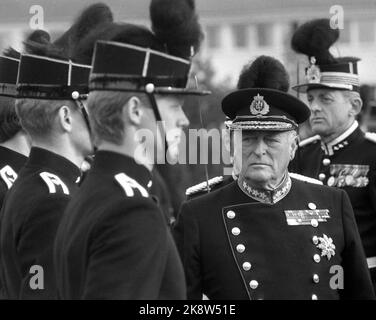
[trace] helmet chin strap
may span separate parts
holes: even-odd
[[[88,129],[88,130],[91,134],[91,128],[89,120],[89,117],[87,112],[82,101],[82,95],[81,97],[78,91],[73,91],[71,95],[74,102],[75,102],[84,118],[84,120]],[[85,96],[87,96],[86,94]]]
[[[151,104],[157,123],[157,130],[160,129],[161,131],[162,139],[164,139],[165,150],[164,153],[164,163],[167,163],[168,143],[166,135],[166,133],[162,120],[158,107],[154,92],[155,88],[153,84],[150,83],[145,86],[145,90]],[[159,129],[158,123],[162,124],[161,125]]]

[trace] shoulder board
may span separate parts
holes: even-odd
[[[136,196],[134,190],[138,190],[142,197],[148,198],[149,194],[147,190],[140,184],[134,179],[128,176],[124,173],[120,173],[120,174],[115,175],[115,179],[120,186],[121,186],[125,193],[127,197],[132,197]]]
[[[65,183],[56,175],[48,172],[41,172],[39,175],[46,184],[49,190],[49,194],[54,194],[62,191],[64,194],[69,195],[69,190]]]
[[[310,183],[321,185],[323,185],[323,183],[319,180],[306,176],[295,173],[291,173],[289,172],[290,177],[298,180]]]
[[[299,143],[299,147],[303,147],[307,145],[317,141],[321,139],[319,135],[315,135],[315,136],[310,137],[300,141]]]
[[[0,176],[7,186],[8,190],[11,188],[14,182],[17,178],[17,174],[9,165],[5,165],[0,171]]]
[[[213,178],[190,187],[186,190],[185,194],[188,196],[198,193],[198,192],[207,191],[209,186],[209,188],[216,185],[220,183],[224,180],[224,177],[222,176],[218,176]]]
[[[374,132],[366,132],[365,134],[365,138],[368,140],[373,142],[376,143],[376,133]]]

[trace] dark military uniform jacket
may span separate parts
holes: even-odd
[[[7,148],[0,146],[0,207],[1,209],[4,199],[5,195],[9,189],[10,189],[17,177],[17,174],[26,161],[27,157],[19,153]]]
[[[345,192],[323,186],[304,182],[286,177],[285,182],[273,192],[267,192],[251,188],[245,184],[240,187],[236,181],[207,195],[196,198],[183,204],[175,231],[176,239],[186,273],[188,299],[201,299],[203,293],[210,299],[336,299],[343,298],[362,299],[375,298],[351,206]],[[344,290],[340,290],[334,285],[331,289],[331,282],[336,283],[336,279],[330,280],[336,273],[339,277],[344,274]],[[342,268],[342,273],[337,270]]]
[[[176,219],[174,215],[174,209],[171,201],[171,197],[165,180],[158,170],[154,166],[152,173],[152,184],[150,190],[150,194],[153,196],[164,215],[167,225],[171,227],[174,225]]]
[[[77,189],[76,182],[80,175],[80,171],[74,164],[64,157],[41,148],[32,148],[29,159],[19,174],[16,181],[6,197],[1,215],[0,255],[1,269],[1,281],[4,286],[5,298],[14,299],[53,299],[57,297],[52,255],[53,243],[59,221],[72,193]],[[39,281],[32,276],[40,275]]]
[[[187,200],[190,200],[199,196],[201,196],[207,194],[225,186],[237,179],[237,177],[233,175],[234,176],[223,177],[225,176],[218,176],[202,182],[193,186],[189,187],[186,191]]]
[[[67,208],[58,230],[54,252],[59,294],[62,299],[184,299],[186,295],[184,275],[181,262],[171,234],[165,222],[163,214],[149,195],[148,186],[150,186],[151,174],[145,167],[136,163],[132,158],[114,152],[100,151],[95,156],[94,163],[85,180]]]
[[[354,212],[359,231],[367,258],[370,266],[376,271],[376,134],[362,132],[356,121],[353,126],[342,135],[329,144],[322,143],[318,136],[302,141],[301,146],[292,164],[291,171],[303,174],[312,177],[320,179],[326,185],[340,188],[346,191],[350,199]]]

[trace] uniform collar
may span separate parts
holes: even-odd
[[[24,155],[20,153],[6,147],[0,146],[0,155],[1,163],[5,163],[11,166],[16,170],[18,171],[25,163],[27,159],[28,158]]]
[[[325,154],[330,156],[334,154],[337,151],[345,147],[354,139],[351,138],[355,138],[353,134],[354,133],[358,131],[359,125],[357,121],[353,121],[355,122],[343,133],[340,136],[328,143],[323,143],[325,142],[321,141],[321,147]]]
[[[289,192],[291,188],[291,179],[287,173],[281,183],[273,190],[268,190],[256,188],[249,186],[246,181],[242,179],[238,179],[238,185],[243,192],[250,197],[255,200],[263,203],[274,204],[278,202],[286,196]]]
[[[46,170],[50,170],[59,175],[59,177],[64,178],[75,183],[81,174],[80,169],[72,162],[66,158],[62,156],[50,151],[46,149],[36,147],[32,147],[30,153],[29,159],[27,163],[27,166],[39,167]]]
[[[120,173],[125,173],[146,188],[150,188],[152,183],[152,176],[150,171],[143,165],[139,164],[132,158],[128,156],[119,153],[108,151],[101,150],[96,153],[93,166],[93,172],[98,172],[105,173],[111,175],[116,175]]]

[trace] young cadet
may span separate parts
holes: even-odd
[[[141,26],[113,23],[102,27],[87,40],[88,44],[100,38],[95,48],[88,103],[88,110],[97,149],[93,165],[80,189],[73,197],[65,212],[58,230],[54,251],[59,294],[62,299],[184,299],[186,295],[183,269],[175,245],[160,208],[150,195],[151,175],[154,159],[154,147],[160,152],[164,138],[158,129],[162,120],[166,132],[173,131],[179,134],[189,123],[182,109],[185,94],[203,94],[198,90],[186,89],[191,64],[190,59],[193,49],[197,49],[201,38],[201,31],[194,8],[193,1],[159,0],[152,1],[150,9],[153,31]],[[90,44],[83,52],[92,50]]]
[[[18,172],[24,164],[30,151],[30,140],[26,133],[22,128],[17,117],[15,109],[16,82],[17,78],[19,60],[20,54],[12,49],[8,49],[0,57],[0,207],[1,209],[6,192],[10,189],[17,177]]]
[[[53,245],[59,221],[70,198],[77,190],[81,174],[80,169],[85,157],[93,153],[93,147],[85,104],[88,92],[90,66],[77,64],[60,56],[63,48],[49,43],[47,38],[45,43],[27,43],[28,53],[21,56],[18,76],[16,110],[23,128],[30,135],[32,142],[30,157],[7,197],[1,213],[0,253],[1,279],[4,286],[5,299],[57,299],[57,293],[52,254]],[[75,27],[69,31],[69,38],[73,38],[76,31],[81,29]],[[75,26],[80,26],[81,22],[79,17]]]

